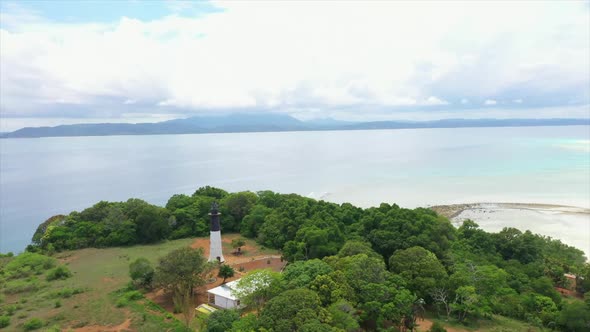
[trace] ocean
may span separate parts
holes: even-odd
[[[590,126],[569,126],[565,127],[530,127],[297,132],[88,137],[21,139],[0,139],[0,252],[23,251],[39,223],[54,215],[86,208],[101,200],[119,201],[134,197],[163,206],[171,195],[179,193],[191,194],[200,186],[211,185],[230,191],[271,190],[283,193],[293,193],[339,203],[348,202],[364,207],[374,206],[384,202],[410,207],[457,203],[496,202],[557,204],[590,208]],[[514,226],[518,227],[521,220],[515,220]]]

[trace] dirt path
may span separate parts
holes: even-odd
[[[124,322],[118,325],[114,326],[91,325],[79,328],[73,329],[73,331],[78,332],[130,332],[135,331],[130,328],[131,324],[131,319],[127,318]],[[66,329],[67,331],[71,331],[72,329]]]
[[[428,319],[423,319],[425,320],[420,320],[417,322],[419,325],[416,331],[425,332],[427,331],[432,327],[433,323],[432,321]],[[468,332],[470,331],[463,329],[459,329],[454,327],[446,326],[445,324],[444,328],[448,331],[446,332]]]

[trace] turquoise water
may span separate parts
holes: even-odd
[[[37,225],[52,215],[83,209],[100,200],[116,201],[136,197],[161,205],[174,193],[191,193],[200,186],[213,185],[231,191],[268,189],[285,193],[292,192],[336,202],[348,201],[364,207],[386,202],[395,203],[408,207],[467,202],[517,202],[561,204],[590,207],[590,126],[562,127],[423,129],[356,131],[259,133],[140,136],[84,137],[0,140],[0,252],[22,250],[28,243]]]

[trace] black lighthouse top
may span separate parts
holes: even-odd
[[[216,231],[220,231],[220,218],[219,216],[221,215],[218,210],[218,204],[217,202],[213,202],[211,206],[211,210],[209,214],[211,217],[210,231],[212,232]]]

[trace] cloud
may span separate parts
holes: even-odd
[[[556,4],[521,2],[497,3],[317,2],[214,2],[221,11],[190,17],[173,14],[151,20],[123,17],[111,22],[91,22],[75,23],[46,20],[33,10],[4,8],[0,21],[0,105],[3,117],[67,116],[120,117],[124,114],[166,113],[187,114],[206,111],[269,110],[296,114],[313,110],[319,116],[357,113],[367,117],[384,113],[428,109],[434,112],[453,108],[453,104],[489,106],[497,104],[496,100],[526,100],[531,107],[589,104],[587,87],[590,82],[589,9],[574,2]],[[169,2],[174,10],[185,11],[184,2]]]
[[[514,99],[513,102],[519,104],[523,103],[523,100],[521,99]]]
[[[431,96],[426,100],[425,105],[447,105],[450,103],[446,101],[433,96]]]

